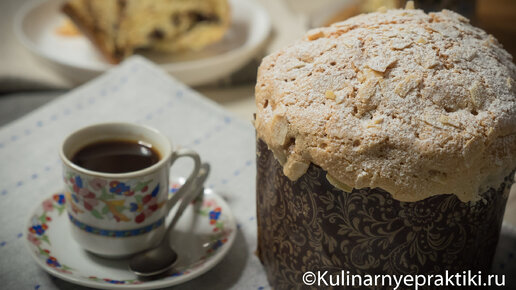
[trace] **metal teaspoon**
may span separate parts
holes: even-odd
[[[148,250],[137,254],[131,258],[129,265],[130,270],[139,276],[144,277],[158,276],[157,275],[164,273],[172,268],[177,260],[178,254],[169,246],[169,237],[172,230],[185,209],[195,198],[202,195],[204,191],[204,187],[203,185],[210,171],[210,167],[208,163],[203,163],[199,172],[190,190],[199,191],[195,194],[184,196],[185,200],[181,204],[176,214],[166,230],[165,234],[159,245],[154,248]]]

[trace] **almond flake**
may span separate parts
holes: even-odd
[[[289,158],[285,164],[283,169],[285,176],[290,177],[288,178],[292,180],[296,180],[300,177],[305,174],[309,167],[309,164],[301,161],[295,160],[293,157]]]
[[[346,98],[353,97],[354,89],[353,87],[349,86],[341,90],[336,92],[336,103],[341,104]]]
[[[345,46],[349,48],[356,47],[360,46],[360,41],[358,39],[350,38],[346,38],[342,40],[342,42]]]
[[[325,97],[328,99],[335,100],[336,96],[334,92],[330,90],[327,90],[325,93]]]
[[[444,125],[440,122],[437,122],[436,118],[433,115],[426,113],[423,116],[422,121],[426,124],[436,128],[443,129],[444,129],[444,126],[441,125]]]
[[[286,119],[283,115],[274,115],[271,121],[271,128],[272,144],[282,146],[286,143],[287,139],[288,127],[288,123]]]
[[[397,50],[401,50],[405,48],[410,46],[412,43],[411,41],[405,40],[401,40],[399,41],[395,41],[391,42],[392,49],[393,48]]]
[[[311,30],[313,31],[309,31],[307,35],[307,39],[310,41],[313,41],[318,39],[324,36],[324,33],[320,30]]]
[[[272,148],[270,148],[273,153],[274,156],[282,166],[286,163],[287,159],[287,157],[284,151],[283,150],[279,150]]]
[[[497,41],[496,40],[491,34],[490,34],[487,39],[484,40],[483,45],[487,47],[492,46],[490,45],[495,45]]]
[[[387,58],[389,59],[382,57],[375,57],[371,59],[370,59],[367,64],[369,68],[370,68],[375,71],[384,73],[388,67],[397,61],[395,58]]]
[[[357,98],[363,102],[365,102],[371,98],[374,94],[376,89],[376,85],[378,82],[378,80],[373,78],[374,79],[368,79],[358,90],[357,94]]]
[[[426,56],[424,61],[423,66],[428,69],[432,68],[436,66],[440,63],[438,58],[434,55],[430,55]]]
[[[383,123],[383,118],[379,117],[381,118],[371,120],[367,122],[366,127],[367,128],[377,128],[380,126],[378,126],[379,124]]]
[[[410,74],[404,79],[396,85],[394,92],[397,94],[402,98],[405,98],[408,93],[413,89],[419,86],[420,82],[421,82],[421,78],[419,75],[415,74]]]
[[[415,9],[414,1],[407,1],[405,8],[407,10],[411,10]]]
[[[485,94],[484,90],[480,82],[479,81],[475,81],[469,90],[470,94],[470,97],[473,105],[477,108],[481,106],[485,98],[484,94]]]
[[[421,37],[419,39],[418,37],[417,43],[426,44],[427,42],[427,40],[425,38]]]
[[[289,72],[293,70],[300,69],[306,66],[306,63],[298,60],[294,62],[293,62],[289,68],[288,67],[286,71]]]
[[[460,32],[452,26],[451,27],[448,23],[441,22],[437,23],[433,23],[432,27],[430,28],[436,31],[440,34],[444,36],[448,37],[452,39],[455,39],[460,36]]]
[[[516,87],[514,79],[513,79],[510,77],[508,77],[506,83],[509,90],[514,93],[516,92]]]
[[[445,115],[440,115],[439,121],[443,124],[445,125],[449,125],[458,128],[460,128],[460,124],[457,123],[452,120],[452,119]]]
[[[469,61],[473,60],[477,55],[477,52],[474,50],[468,50],[466,54],[465,55],[465,59]]]
[[[342,182],[341,182],[329,174],[326,174],[326,179],[335,187],[344,191],[345,192],[350,192],[354,189],[352,187]]]

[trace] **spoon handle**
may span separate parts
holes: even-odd
[[[165,235],[168,237],[170,233],[188,205],[194,200],[198,197],[203,195],[204,191],[204,183],[210,171],[210,165],[207,163],[203,163],[200,168],[199,174],[195,178],[191,186],[190,190],[197,193],[193,194],[189,194],[184,197],[178,209],[166,231]]]

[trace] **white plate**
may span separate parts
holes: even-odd
[[[178,252],[179,258],[176,265],[170,274],[158,280],[141,280],[128,269],[128,259],[120,259],[116,260],[101,258],[86,252],[73,240],[70,231],[70,225],[64,205],[65,201],[63,193],[54,193],[40,203],[31,214],[24,230],[24,235],[27,247],[35,260],[45,271],[57,277],[75,284],[97,288],[110,289],[150,289],[167,287],[185,282],[199,276],[214,267],[227,253],[235,239],[237,230],[235,220],[229,207],[222,198],[210,189],[205,189],[205,194],[203,200],[189,206],[178,221],[174,229],[170,240],[174,249]],[[171,193],[179,187],[180,182],[172,182],[171,187]]]
[[[151,53],[144,55],[151,59],[176,78],[188,85],[198,85],[213,81],[230,74],[249,62],[265,42],[271,28],[269,16],[263,7],[253,0],[230,0],[232,15],[232,25],[222,40],[198,52],[181,53],[176,54]],[[59,35],[56,31],[66,17],[59,11],[62,0],[48,0],[41,1],[29,2],[20,9],[15,18],[15,33],[22,44],[26,47],[35,55],[42,58],[58,72],[76,82],[82,83],[98,75],[112,67],[83,35],[73,37]]]

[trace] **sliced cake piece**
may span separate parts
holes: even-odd
[[[62,9],[111,63],[118,63],[128,56],[134,53],[134,49],[147,48],[170,52],[175,52],[183,50],[198,50],[221,39],[230,25],[230,8],[227,0],[70,0],[63,5]]]

